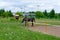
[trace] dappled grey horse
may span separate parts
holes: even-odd
[[[25,22],[25,27],[27,22],[32,22],[32,27],[33,25],[34,27],[34,24],[33,22],[35,22],[35,18],[33,17],[30,18],[24,17],[22,21],[22,23]]]

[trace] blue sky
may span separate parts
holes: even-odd
[[[47,11],[51,11],[49,10],[54,9],[56,12],[60,12],[60,0],[0,0],[0,9],[4,8],[6,10],[12,10],[13,12],[20,11],[39,11],[37,10],[44,11],[46,8]]]

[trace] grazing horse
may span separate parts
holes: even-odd
[[[16,20],[19,20],[19,15],[16,15],[14,16]]]
[[[25,17],[24,19],[23,17],[22,23],[25,22],[25,27],[27,22],[32,22],[32,27],[33,25],[34,27],[34,23],[33,22],[35,22],[35,18],[34,17],[30,18]]]

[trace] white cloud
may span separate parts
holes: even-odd
[[[0,7],[10,6],[10,4],[6,2],[0,2]]]
[[[44,11],[46,8],[48,11],[54,8],[56,11],[56,12],[60,12],[60,8],[59,10],[60,6],[60,0],[0,0],[0,8],[3,8],[7,10],[17,11],[21,11],[21,7],[22,8],[25,8],[25,11],[31,11],[35,11],[39,9],[39,10]],[[36,6],[40,5],[39,6],[39,7]],[[24,6],[25,6],[26,7],[24,7]],[[23,9],[22,10],[24,11]]]

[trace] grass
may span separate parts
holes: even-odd
[[[41,19],[36,19],[37,21],[35,22],[44,24],[45,22],[45,24],[56,25],[60,25],[60,19],[52,19],[40,18]]]
[[[21,25],[21,21],[19,21],[21,20],[17,21],[13,19],[12,20],[11,22],[11,18],[6,19],[8,18],[0,18],[0,40],[60,40],[60,38],[58,38],[54,36],[43,34],[38,32],[34,32],[26,29],[26,27],[22,26]]]

